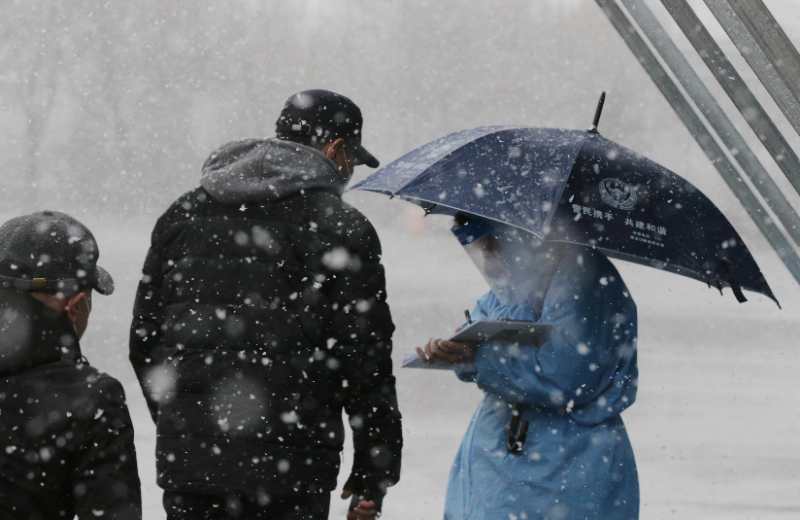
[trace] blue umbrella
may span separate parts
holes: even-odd
[[[447,214],[465,213],[520,228],[544,240],[582,245],[598,249],[610,256],[691,277],[720,289],[729,285],[739,301],[745,301],[741,288],[761,293],[777,301],[759,268],[740,236],[719,209],[691,183],[660,165],[592,131],[542,128],[482,127],[450,134],[413,150],[356,185],[354,189],[376,192],[404,199],[419,205],[427,212]]]

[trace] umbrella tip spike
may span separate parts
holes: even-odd
[[[599,99],[597,105],[591,129],[589,131],[592,133],[598,133],[598,128],[604,105],[606,96],[606,92],[602,91]]]

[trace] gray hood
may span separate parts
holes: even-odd
[[[217,201],[229,204],[248,202],[260,202],[281,199],[304,190],[319,189],[341,194],[348,180],[338,173],[335,164],[316,149],[289,141],[271,138],[267,139],[251,139],[227,143],[210,155],[202,167],[201,186]]]

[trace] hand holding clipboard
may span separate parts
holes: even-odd
[[[466,312],[468,323],[460,329],[449,340],[431,340],[426,346],[425,350],[417,348],[417,353],[410,355],[403,361],[402,366],[406,368],[424,368],[453,369],[468,364],[468,361],[456,361],[456,359],[465,358],[463,345],[475,348],[481,343],[486,342],[537,347],[544,343],[552,329],[552,325],[535,323],[527,321],[497,320],[483,320],[475,322],[471,320],[468,312]]]

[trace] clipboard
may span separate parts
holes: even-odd
[[[457,331],[455,335],[451,337],[450,341],[460,342],[476,346],[482,342],[489,341],[496,343],[505,343],[509,346],[516,345],[539,347],[545,342],[552,329],[552,325],[523,321],[501,320],[482,320],[468,324]],[[427,362],[419,358],[416,353],[412,353],[404,359],[401,366],[405,368],[414,368],[456,370],[467,367],[464,363],[456,364],[440,362]]]
[[[503,343],[513,343],[538,347],[546,340],[552,328],[549,324],[534,323],[529,321],[499,320],[481,320],[469,324],[458,330],[456,334],[449,339],[451,341],[469,344],[475,344],[487,341]]]

